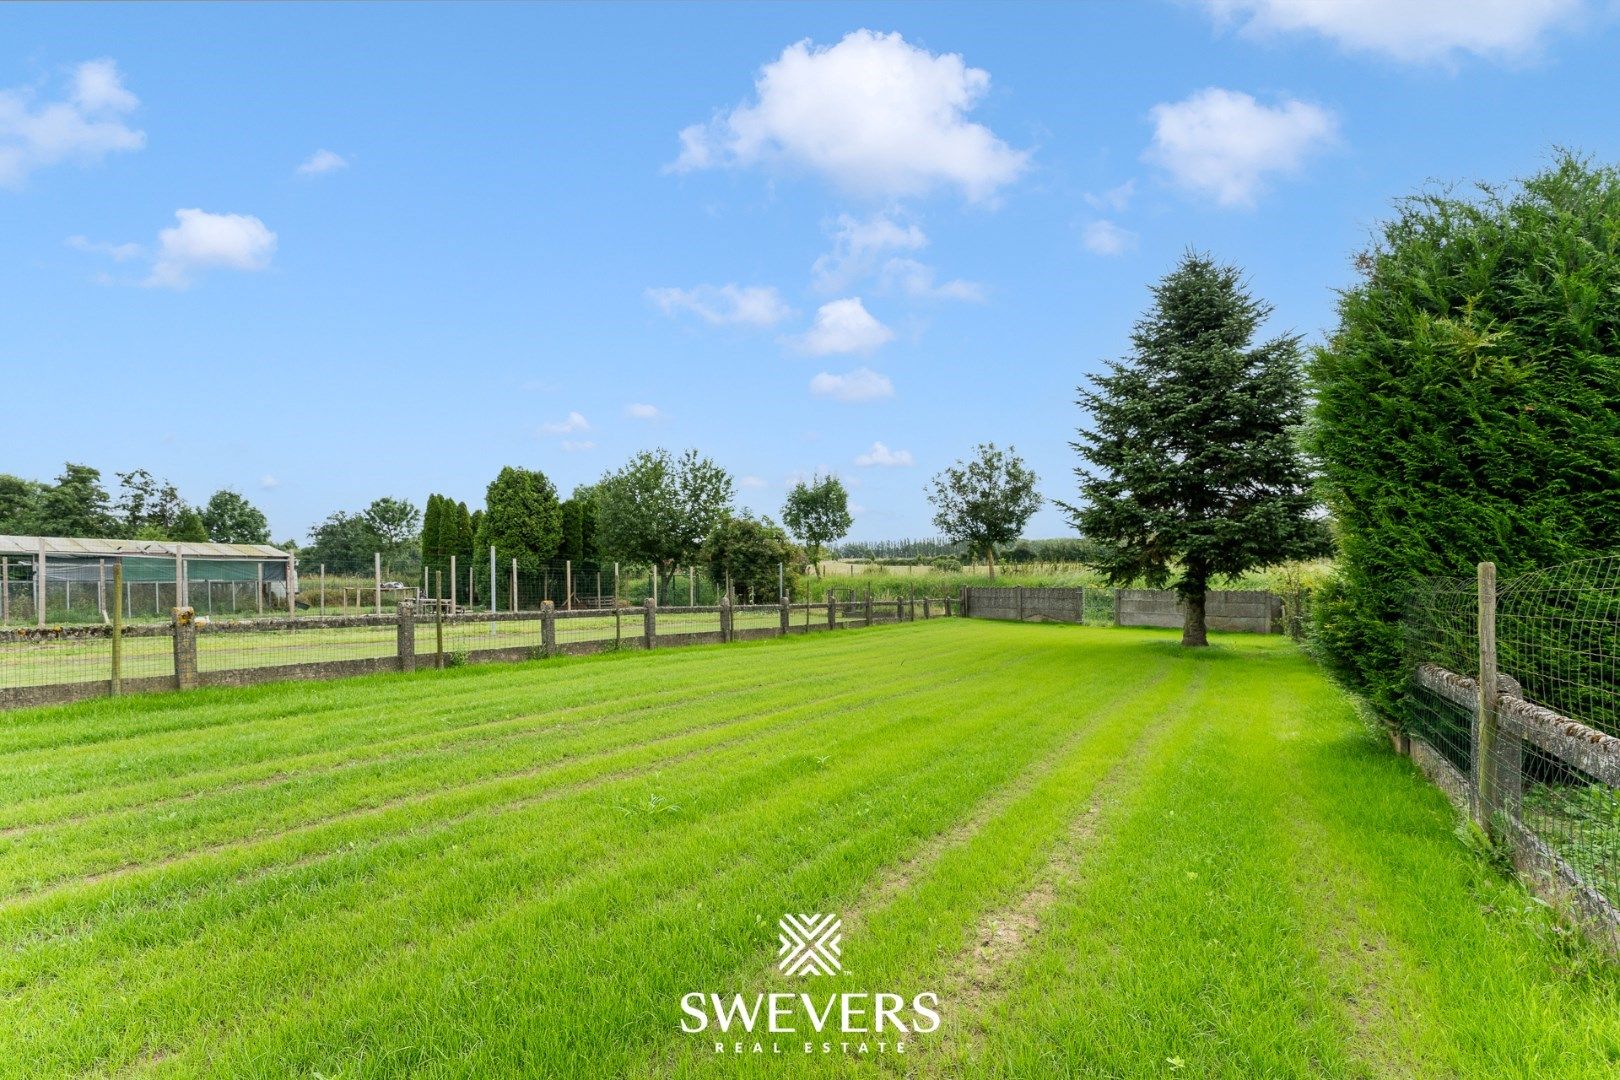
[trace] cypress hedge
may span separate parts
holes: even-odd
[[[1404,655],[1402,620],[1426,577],[1472,574],[1477,561],[1493,560],[1504,577],[1616,550],[1620,542],[1620,172],[1563,152],[1541,173],[1503,189],[1484,187],[1471,199],[1440,190],[1407,198],[1357,263],[1362,279],[1340,295],[1338,328],[1308,364],[1316,402],[1307,444],[1317,458],[1342,557],[1340,574],[1316,598],[1316,644],[1326,663],[1385,709],[1399,715],[1411,657]]]

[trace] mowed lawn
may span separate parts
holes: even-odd
[[[1227,635],[1194,654],[1163,632],[946,620],[770,641],[112,701],[0,716],[0,1076],[433,1077],[729,1075],[1591,1077],[1620,1075],[1620,975],[1456,837],[1449,804],[1370,732],[1351,703],[1286,641]],[[681,996],[779,991],[936,993],[943,1025],[896,1050],[820,1049],[826,1035],[757,1036],[768,1052],[716,1053],[713,1033],[683,1034]],[[777,919],[795,912],[836,912],[843,917],[843,975],[790,978],[775,972]]]

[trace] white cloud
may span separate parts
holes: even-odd
[[[1123,213],[1128,207],[1135,191],[1135,180],[1129,180],[1100,194],[1086,193],[1084,198],[1088,205],[1100,211],[1118,213]]]
[[[907,450],[892,451],[883,442],[875,441],[869,451],[856,457],[855,464],[862,467],[908,467],[915,464],[912,453]]]
[[[718,286],[704,284],[688,289],[668,287],[646,289],[646,296],[665,313],[672,316],[684,311],[691,312],[712,325],[741,325],[761,327],[771,326],[794,313],[774,287],[727,284]]]
[[[739,486],[746,489],[762,489],[768,487],[768,482],[763,478],[756,475],[744,475],[738,479]]]
[[[1155,128],[1153,142],[1142,157],[1166,170],[1177,185],[1212,198],[1222,206],[1251,206],[1264,187],[1268,174],[1297,174],[1307,158],[1337,140],[1337,119],[1328,109],[1287,98],[1274,107],[1262,105],[1246,93],[1207,87],[1181,101],[1156,105],[1150,112]]]
[[[595,449],[596,445],[595,441],[585,440],[562,440],[560,444],[562,450],[567,453],[573,453],[586,452]]]
[[[297,167],[296,172],[300,175],[318,175],[347,168],[350,162],[342,156],[327,149],[319,149]]]
[[[885,263],[880,282],[883,288],[898,291],[914,299],[980,302],[984,301],[984,288],[980,284],[962,279],[956,279],[935,283],[935,267],[907,258],[894,258]]]
[[[846,402],[862,402],[876,400],[893,396],[894,391],[891,380],[886,376],[863,367],[844,374],[819,373],[811,380],[810,389],[814,395]]]
[[[115,63],[108,58],[80,63],[74,70],[67,99],[35,104],[32,88],[0,90],[0,186],[18,187],[32,171],[68,160],[90,165],[113,152],[138,150],[145,146],[145,133],[128,126],[124,117],[138,106],[138,99],[124,87]]]
[[[755,100],[680,132],[681,153],[669,169],[680,172],[723,165],[783,164],[817,171],[844,190],[871,196],[918,196],[940,185],[955,186],[970,200],[986,200],[1025,171],[1029,153],[1012,149],[988,128],[966,118],[990,89],[989,72],[967,66],[959,54],[936,55],[907,43],[899,33],[881,34],[863,29],[848,33],[837,45],[817,48],[807,39],[786,47],[779,58],[763,66],[755,83]]]
[[[234,214],[213,214],[195,208],[176,210],[177,225],[160,231],[158,252],[145,285],[185,289],[198,271],[215,267],[247,271],[262,270],[268,266],[277,244],[277,236],[257,217]]]
[[[813,325],[797,342],[802,351],[815,355],[869,353],[892,339],[893,331],[879,321],[866,310],[860,297],[852,297],[829,302],[818,309]]]
[[[67,245],[79,251],[107,256],[117,262],[124,262],[140,256],[145,252],[141,245],[133,243],[115,244],[104,242],[93,242],[80,234],[67,238]]]
[[[260,487],[268,490],[281,487],[281,481],[273,475],[266,474],[260,478]]]
[[[882,256],[890,251],[915,251],[926,247],[929,238],[916,224],[902,224],[889,214],[881,213],[863,219],[840,213],[833,234],[834,250],[817,258],[812,268],[814,286],[825,293],[844,289],[874,272]]]
[[[1550,30],[1575,21],[1587,8],[1580,0],[1410,0],[1203,0],[1205,7],[1222,23],[1240,23],[1245,32],[1260,35],[1304,31],[1326,37],[1346,50],[1377,53],[1405,62],[1447,61],[1460,52],[1493,59],[1510,59],[1534,52]]]
[[[654,405],[642,403],[633,403],[626,406],[625,411],[627,417],[640,420],[653,420],[660,419],[662,415],[660,410]]]
[[[1085,226],[1082,236],[1082,242],[1087,249],[1096,254],[1108,256],[1117,255],[1135,247],[1138,238],[1136,234],[1127,230],[1108,220],[1096,220]]]
[[[582,432],[590,429],[590,425],[584,416],[577,411],[570,411],[564,420],[544,423],[541,427],[543,433],[556,435]]]

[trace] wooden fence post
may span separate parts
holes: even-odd
[[[382,573],[380,552],[374,552],[374,592],[375,614],[382,615]]]
[[[656,628],[656,611],[657,607],[655,597],[649,595],[644,602],[644,647],[649,650],[655,648],[657,635]]]
[[[874,612],[873,611],[873,599],[871,589],[869,588],[865,592],[864,612],[865,622],[868,627],[873,625]]]
[[[926,595],[923,599],[922,616],[925,622],[931,618],[931,603],[930,599]]]
[[[396,604],[396,648],[400,671],[411,672],[415,670],[415,616],[414,607],[411,602],[402,600]]]
[[[783,592],[779,595],[780,613],[780,636],[788,636],[791,617],[791,603],[789,597]]]
[[[1477,569],[1478,598],[1477,603],[1478,648],[1477,699],[1474,721],[1474,771],[1471,806],[1476,824],[1489,832],[1492,815],[1499,807],[1494,756],[1496,744],[1496,725],[1498,698],[1495,613],[1496,605],[1496,568],[1493,562],[1480,562]]]
[[[510,611],[515,613],[519,610],[518,595],[518,570],[517,559],[513,558],[510,565],[509,606]]]
[[[1016,587],[1016,597],[1018,617],[1018,621],[1022,622],[1025,618],[1024,587]]]
[[[827,625],[829,630],[837,628],[837,606],[836,595],[834,591],[829,589],[827,595]]]
[[[172,610],[172,634],[175,684],[177,689],[184,690],[195,688],[198,681],[197,648],[197,632],[194,609],[181,606]]]

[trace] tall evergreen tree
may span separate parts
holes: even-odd
[[[442,545],[443,496],[431,492],[426,501],[423,516],[421,539],[421,553],[423,566],[428,570],[430,577],[430,589],[432,575],[443,570],[440,561]]]
[[[1082,504],[1066,507],[1077,530],[1102,546],[1095,562],[1117,585],[1141,578],[1154,588],[1173,582],[1185,605],[1183,645],[1206,646],[1205,595],[1210,579],[1325,552],[1328,538],[1322,522],[1314,518],[1309,472],[1295,440],[1304,412],[1299,336],[1288,334],[1254,346],[1254,334],[1273,309],[1250,295],[1238,269],[1189,251],[1173,271],[1152,288],[1153,305],[1134,327],[1131,354],[1077,392],[1093,423],[1073,446],[1090,466],[1077,469]]]

